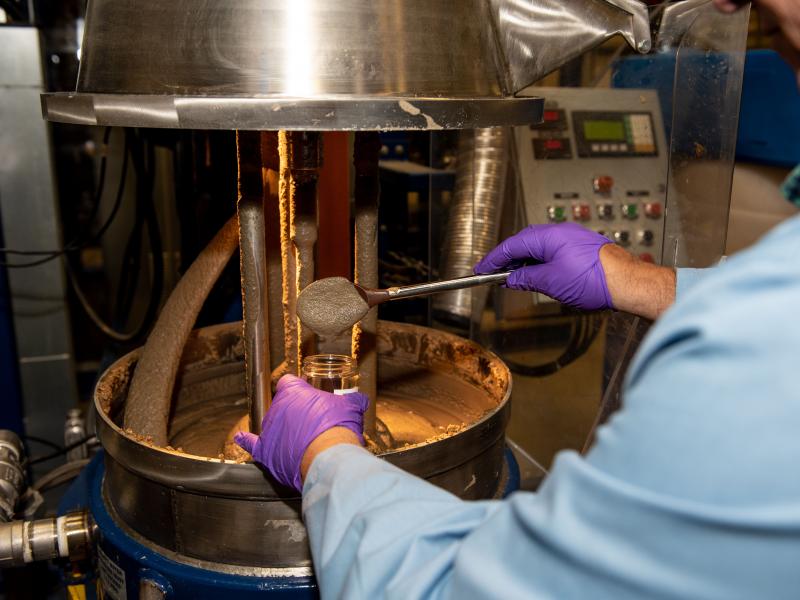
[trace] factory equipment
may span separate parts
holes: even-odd
[[[239,173],[238,219],[230,220],[186,274],[167,303],[145,347],[118,360],[102,377],[95,393],[98,433],[104,452],[86,470],[61,505],[64,510],[86,507],[97,526],[95,547],[100,586],[107,598],[210,598],[235,590],[240,596],[313,597],[316,592],[297,496],[274,483],[230,442],[236,428],[257,431],[277,375],[299,372],[304,358],[318,352],[352,354],[359,361],[360,388],[372,399],[365,432],[377,454],[469,500],[499,497],[518,486],[518,469],[505,444],[511,380],[507,367],[496,356],[472,342],[428,328],[377,321],[375,308],[344,338],[318,338],[297,323],[295,305],[298,292],[315,279],[314,247],[327,225],[317,221],[317,184],[323,153],[319,131],[354,130],[354,278],[359,285],[378,289],[377,243],[379,130],[474,129],[473,170],[456,193],[465,217],[459,223],[468,263],[480,251],[473,233],[483,226],[485,244],[493,244],[500,223],[485,224],[476,208],[481,189],[491,201],[498,188],[477,186],[482,160],[490,157],[495,138],[509,140],[508,128],[541,122],[545,100],[520,91],[568,60],[619,33],[638,53],[652,50],[648,7],[635,0],[468,0],[390,2],[245,0],[232,9],[217,3],[93,0],[89,1],[77,92],[42,96],[46,119],[77,124],[163,128],[236,129]],[[244,323],[190,331],[207,291],[237,246],[240,251]],[[267,268],[272,256],[266,232],[276,223],[282,278]],[[426,402],[429,389],[439,392],[435,408]],[[501,161],[494,178],[502,179],[507,171]],[[482,158],[477,146],[485,141],[489,151]],[[472,398],[471,410],[463,409],[463,398]]]
[[[669,145],[664,132],[663,121],[657,91],[648,89],[568,88],[531,87],[522,93],[545,96],[546,100],[542,123],[526,127],[514,127],[514,146],[521,217],[524,223],[549,223],[576,222],[597,231],[642,259],[651,262],[661,263],[665,220]],[[500,319],[527,317],[531,312],[530,295],[499,293],[496,297],[496,309]],[[555,302],[542,294],[534,294],[538,304]]]
[[[87,559],[91,555],[94,527],[87,510],[79,510],[59,517],[30,520],[14,519],[18,508],[22,503],[22,498],[28,491],[27,479],[23,465],[26,458],[21,440],[10,430],[0,430],[0,568],[23,565],[37,561],[62,558],[77,562]]]
[[[7,50],[0,58],[0,120],[3,124],[0,141],[0,223],[3,229],[1,237],[4,247],[26,248],[30,240],[43,240],[49,247],[60,246],[58,206],[55,189],[51,148],[47,124],[41,120],[37,109],[38,99],[44,88],[41,51],[38,30],[28,26],[1,26],[0,42]],[[77,400],[72,343],[66,299],[66,282],[58,261],[40,265],[37,272],[24,268],[9,269],[6,274],[9,300],[0,304],[0,321],[11,320],[17,339],[9,341],[7,353],[17,354],[14,367],[18,369],[20,398],[16,398],[14,380],[10,377],[4,427],[16,427],[10,418],[21,408],[28,434],[51,439],[60,438],[63,415]],[[43,260],[40,256],[21,261]]]
[[[529,165],[519,169],[526,219],[530,223],[578,222],[601,233],[644,260],[660,262],[663,239],[663,220],[666,196],[668,144],[664,132],[658,96],[654,90],[531,88],[529,92],[543,95],[546,99],[543,124],[515,129],[516,152],[521,165]]]

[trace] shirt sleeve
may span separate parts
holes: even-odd
[[[700,281],[709,273],[709,269],[699,268],[678,268],[676,271],[676,298],[679,298],[685,295],[694,285]]]
[[[795,474],[800,457],[800,390],[795,377],[800,321],[791,318],[800,302],[800,219],[794,218],[749,251],[736,255],[688,290],[656,324],[640,348],[626,381],[623,408],[598,433],[596,445],[586,457],[562,451],[538,493],[516,493],[504,501],[465,502],[352,446],[336,446],[315,458],[304,487],[303,509],[322,598],[617,598],[795,598],[800,587],[800,481]]]
[[[325,451],[315,459],[308,473],[303,492],[303,513],[308,530],[315,570],[323,598],[371,599],[380,598],[438,598],[447,586],[460,541],[482,523],[500,504],[496,502],[464,502],[453,495],[405,472],[354,445],[339,445]]]

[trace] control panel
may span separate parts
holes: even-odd
[[[519,172],[527,221],[533,223],[577,222],[600,233],[644,260],[654,262],[660,259],[662,250],[668,161],[668,150],[658,98],[654,90],[530,87],[528,92],[545,98],[544,123],[527,128],[517,127],[515,133]]]

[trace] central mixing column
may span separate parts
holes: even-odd
[[[266,240],[264,206],[264,185],[262,173],[261,137],[258,132],[240,132],[237,136],[238,183],[239,187],[237,207],[239,222],[240,267],[242,292],[246,382],[251,432],[260,434],[262,421],[271,399],[271,385],[270,352],[268,335],[269,325]]]
[[[355,180],[355,282],[365,288],[379,288],[377,230],[380,186],[379,181],[379,156],[381,144],[378,132],[359,132],[355,134],[354,158]],[[371,439],[377,442],[376,427],[377,376],[377,308],[373,307],[368,313],[353,329],[352,346],[353,355],[358,359],[360,374],[359,388],[370,400],[364,419],[364,432]]]
[[[280,195],[281,245],[282,252],[284,328],[286,372],[300,376],[303,356],[314,353],[316,345],[314,334],[298,322],[296,311],[296,303],[298,292],[314,281],[314,249],[317,238],[316,211],[316,198],[317,182],[322,161],[321,135],[317,132],[290,132],[280,131],[279,136],[280,170]]]

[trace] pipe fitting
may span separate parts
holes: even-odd
[[[34,562],[60,558],[69,558],[72,562],[87,558],[90,554],[96,527],[87,510],[67,514],[59,517],[41,519],[30,521],[14,521],[7,523],[0,523],[0,568],[20,566]]]
[[[14,517],[17,501],[24,491],[26,486],[24,471],[21,464],[24,456],[24,449],[20,438],[13,432],[9,430],[0,430],[0,523],[11,521]]]

